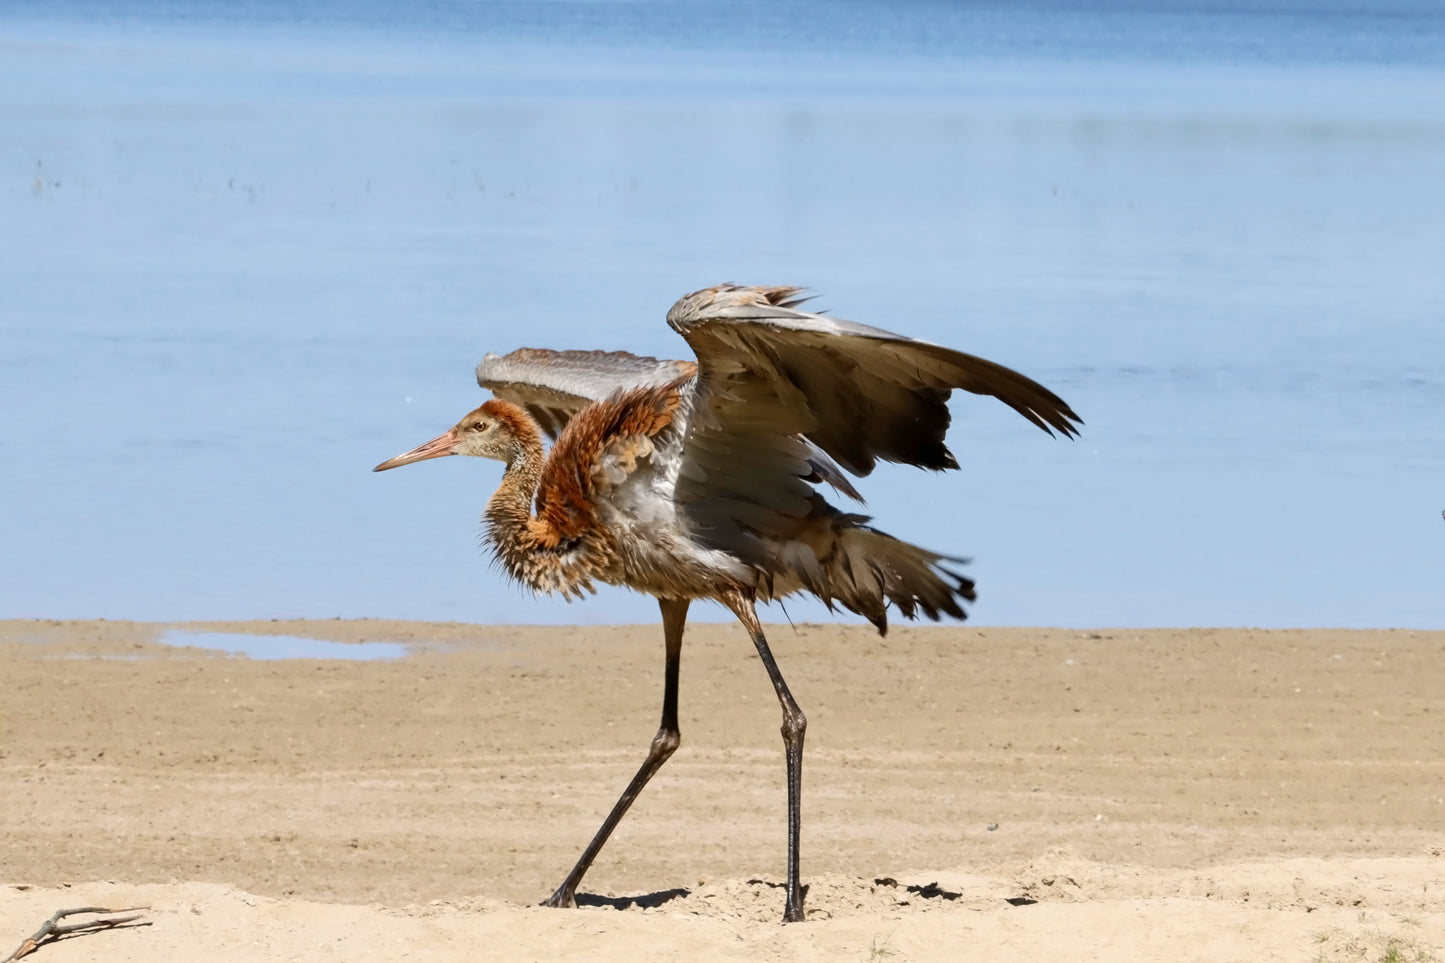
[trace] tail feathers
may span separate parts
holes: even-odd
[[[961,601],[973,602],[976,598],[973,581],[946,566],[945,562],[964,564],[967,559],[945,556],[911,544],[866,525],[839,529],[833,551],[821,561],[822,575],[819,587],[807,586],[826,601],[834,600],[873,623],[881,635],[887,633],[887,604],[891,602],[906,619],[917,619],[920,615],[936,622],[944,615],[960,620],[967,618]]]

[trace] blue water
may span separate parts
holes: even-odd
[[[318,659],[364,661],[393,660],[403,658],[409,649],[404,644],[379,642],[345,643],[300,637],[169,630],[157,638],[160,643],[172,646],[212,649],[257,660]]]
[[[1079,442],[1052,441],[989,399],[957,398],[951,443],[965,470],[942,477],[885,466],[862,484],[880,527],[935,548],[974,556],[977,624],[1445,626],[1445,15],[1436,3],[754,3],[66,2],[15,0],[0,12],[0,617],[97,617],[166,620],[363,616],[494,622],[650,621],[654,603],[618,589],[572,606],[506,586],[477,544],[478,515],[500,466],[453,458],[374,476],[371,466],[442,431],[483,398],[470,373],[482,353],[525,346],[622,348],[669,357],[688,351],[661,319],[676,295],[719,281],[807,284],[836,314],[956,346],[1018,368],[1060,392],[1088,422]],[[815,605],[789,602],[794,620],[826,617]]]

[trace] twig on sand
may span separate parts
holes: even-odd
[[[141,919],[141,911],[150,907],[133,907],[118,909],[111,909],[99,907],[83,907],[59,910],[29,938],[23,941],[17,949],[0,963],[12,963],[36,951],[43,942],[78,933],[91,932],[131,923]],[[77,923],[58,925],[62,918],[79,914],[125,914],[132,915],[112,916]],[[147,920],[136,925],[147,926],[152,924]]]

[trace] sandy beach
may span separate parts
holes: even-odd
[[[584,883],[579,911],[540,909],[637,765],[656,726],[661,690],[661,641],[658,627],[493,627],[366,620],[244,623],[0,622],[0,953],[8,953],[56,910],[80,905],[148,906],[147,922],[43,945],[36,960],[608,960],[1445,960],[1445,632],[896,628],[885,640],[855,626],[773,626],[773,649],[810,722],[804,772],[803,859],[809,922],[780,924],[785,844],[783,766],[776,700],[750,644],[735,625],[691,626],[682,660],[682,747],[634,807]],[[408,643],[411,654],[395,661],[257,660],[157,642],[166,629]]]

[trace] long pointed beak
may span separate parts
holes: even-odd
[[[376,466],[373,470],[377,472],[425,460],[454,454],[453,446],[459,441],[455,427],[447,432],[409,451],[395,457]]]

